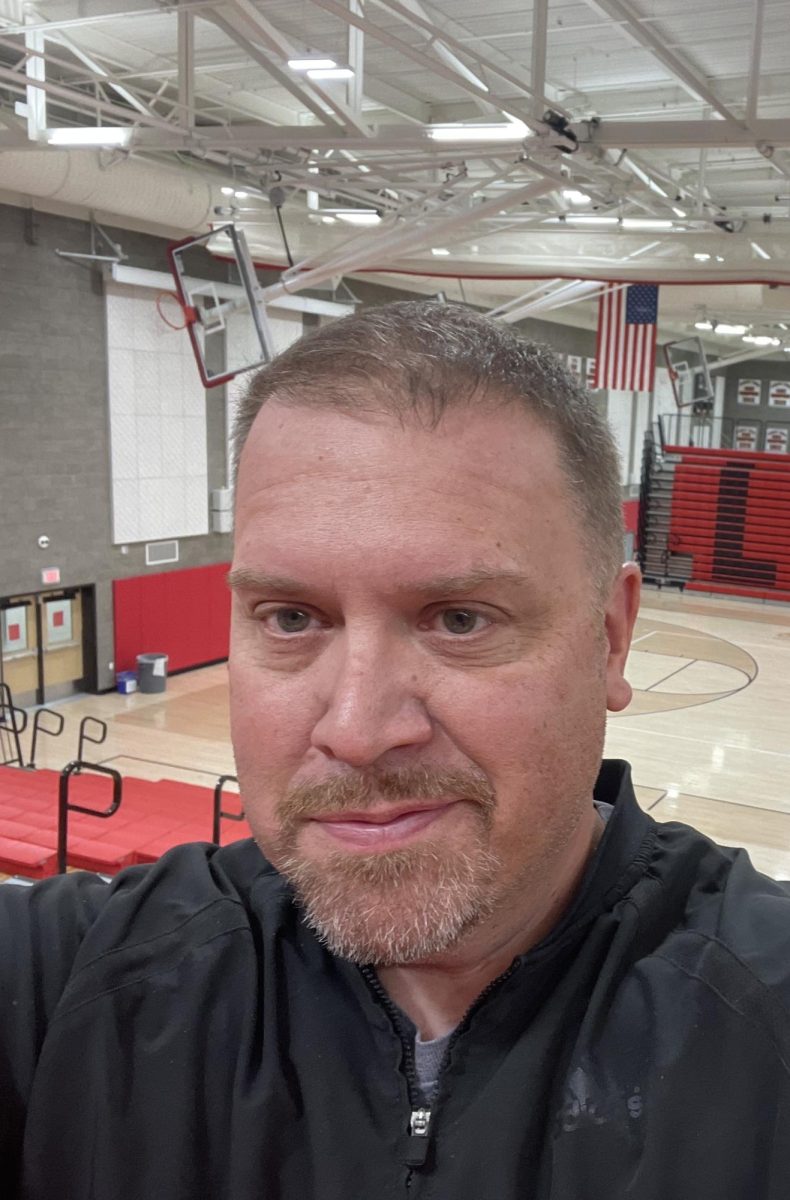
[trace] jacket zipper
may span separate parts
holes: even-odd
[[[430,1144],[430,1134],[434,1114],[433,1110],[417,1103],[418,1085],[413,1043],[404,1029],[399,1012],[379,980],[373,968],[367,965],[360,968],[362,974],[377,999],[388,1014],[401,1042],[408,1099],[410,1108],[409,1133],[405,1163],[409,1168],[406,1183],[406,1191],[410,1189],[415,1168],[425,1165]],[[508,968],[488,985],[468,1009],[454,1031],[447,1045],[438,1073],[440,1079],[452,1049],[475,1013],[491,993],[513,974],[519,962],[515,959]]]

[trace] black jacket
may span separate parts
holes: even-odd
[[[252,844],[180,846],[151,867],[129,869],[108,885],[89,875],[71,875],[30,888],[0,887],[0,1198],[6,1200],[554,1200],[787,1200],[790,1195],[790,894],[755,871],[743,851],[722,849],[682,824],[658,825],[636,806],[625,764],[605,763],[595,795],[616,805],[585,883],[563,922],[482,996],[452,1041],[426,1138],[409,1134],[411,1054],[374,976],[329,955],[301,923],[287,887]]]

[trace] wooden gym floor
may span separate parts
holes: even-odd
[[[609,718],[606,753],[632,762],[639,801],[659,821],[679,820],[694,825],[719,842],[747,847],[757,867],[775,878],[790,880],[790,720],[786,684],[790,676],[790,606],[736,601],[646,588],[629,664],[629,677],[635,689],[634,701],[625,713]],[[66,731],[59,740],[41,738],[39,765],[59,768],[76,755],[78,720],[87,713],[109,722],[106,743],[90,748],[96,759],[118,767],[123,773],[145,778],[169,778],[212,785],[219,774],[234,772],[227,713],[227,670],[223,664],[169,678],[165,695],[128,695],[78,696],[54,706],[66,717]]]

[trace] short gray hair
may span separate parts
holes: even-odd
[[[411,299],[372,308],[328,324],[306,335],[255,374],[238,408],[234,432],[235,469],[252,425],[264,402],[274,397],[281,403],[297,406],[327,407],[349,412],[391,412],[403,420],[410,416],[435,429],[447,409],[466,405],[519,403],[555,435],[570,489],[579,504],[581,521],[589,537],[588,552],[592,574],[603,592],[611,586],[623,557],[623,525],[618,451],[610,428],[591,397],[550,350],[520,337],[509,327],[459,305]]]

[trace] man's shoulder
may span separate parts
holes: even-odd
[[[688,980],[694,980],[743,1015],[772,1014],[783,1028],[783,1037],[790,1046],[790,882],[777,881],[756,869],[746,850],[718,845],[692,828],[673,824],[658,827],[655,881],[668,890],[686,873],[682,910],[674,927],[655,949],[654,956],[671,965]],[[668,872],[662,868],[661,859],[675,860],[674,870]]]
[[[4,972],[7,987],[16,973],[17,981],[38,964],[43,964],[43,980],[53,1002],[78,975],[86,988],[121,984],[126,976],[150,973],[220,936],[249,930],[252,911],[291,904],[285,885],[251,839],[220,848],[199,842],[175,847],[154,864],[128,868],[110,881],[83,872],[60,877],[26,888],[5,885],[0,891],[0,951],[6,964],[13,960],[16,972]]]

